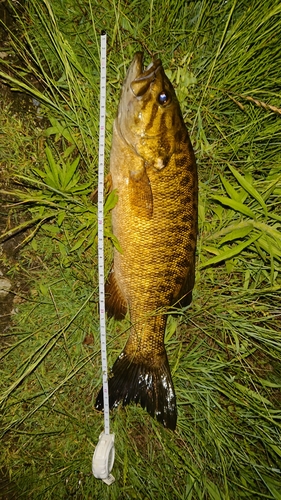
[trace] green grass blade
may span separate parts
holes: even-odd
[[[202,269],[212,265],[217,264],[221,262],[232,258],[238,255],[245,249],[251,245],[257,240],[260,238],[260,235],[256,235],[256,236],[251,238],[248,240],[244,242],[239,244],[232,248],[224,251],[218,251],[218,255],[214,257],[213,257],[206,262],[200,265],[200,269]]]
[[[228,166],[234,176],[243,189],[249,193],[261,206],[263,209],[265,215],[267,218],[268,212],[267,207],[262,197],[254,187],[254,186],[247,181],[232,165],[228,164]]]
[[[232,209],[249,217],[253,219],[255,219],[255,213],[246,205],[232,199],[219,195],[212,195],[211,197],[212,199],[217,201],[223,205],[227,206]]]

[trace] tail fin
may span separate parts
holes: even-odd
[[[113,376],[108,380],[109,388],[109,403],[111,409],[118,406],[121,402],[124,406],[132,402],[139,403],[152,417],[156,416],[156,419],[168,428],[174,430],[176,426],[177,417],[176,400],[173,384],[167,357],[161,367],[154,368],[148,365],[136,363],[123,351],[114,364],[112,370]],[[96,407],[99,411],[103,409],[103,391],[101,388],[96,401]]]

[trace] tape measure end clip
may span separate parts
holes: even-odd
[[[99,437],[99,441],[97,445],[93,456],[92,465],[92,470],[93,474],[97,479],[101,479],[108,485],[112,484],[115,480],[113,476],[110,474],[113,466],[115,455],[115,451],[114,444],[115,434],[106,434],[102,432]]]

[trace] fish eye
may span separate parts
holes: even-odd
[[[158,95],[158,100],[159,104],[163,106],[167,104],[169,102],[170,98],[169,94],[167,92],[163,91]]]

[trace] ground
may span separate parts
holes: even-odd
[[[26,284],[20,271],[11,273],[9,271],[17,268],[17,263],[20,259],[21,243],[24,238],[24,233],[18,233],[8,239],[2,240],[1,236],[15,226],[15,219],[9,206],[12,200],[10,196],[0,193],[0,306],[0,331],[4,334],[9,329],[20,295],[26,291]],[[25,120],[27,115],[29,127],[34,122],[38,127],[37,109],[34,105],[31,97],[25,94],[13,91],[0,81],[0,112],[3,117],[9,115],[22,123],[22,133],[25,133]],[[18,498],[17,493],[13,492],[13,484],[10,483],[8,472],[0,478],[0,495],[3,500],[10,500]],[[6,162],[1,159],[0,168],[0,190],[6,191],[11,187],[10,170],[10,163]],[[0,2],[0,19],[4,21],[7,26],[12,27],[13,21],[6,2]],[[4,53],[7,48],[8,40],[7,32],[0,24],[0,51]],[[0,140],[6,132],[0,134]]]

